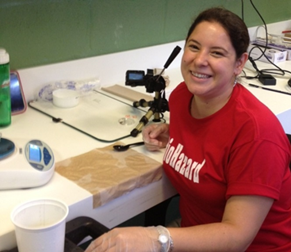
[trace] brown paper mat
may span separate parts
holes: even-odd
[[[102,90],[107,92],[118,96],[126,99],[133,102],[135,101],[139,101],[141,99],[146,99],[144,100],[149,101],[153,100],[153,97],[150,95],[144,94],[140,92],[130,89],[120,85],[117,84],[112,86],[107,87],[103,87],[101,88]]]
[[[132,149],[122,152],[113,151],[113,144],[104,148],[98,148],[84,154],[74,157],[65,160],[57,163],[55,169],[61,175],[74,182],[81,187],[93,194],[93,208],[103,205],[111,200],[120,196],[136,188],[141,187],[161,179],[162,175],[162,168],[160,163]]]

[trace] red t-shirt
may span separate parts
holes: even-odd
[[[291,174],[289,168],[291,147],[279,121],[271,111],[240,84],[236,85],[228,102],[223,108],[214,114],[204,119],[194,119],[190,113],[190,104],[193,96],[188,90],[185,83],[181,83],[172,93],[169,100],[170,114],[170,140],[166,148],[164,158],[164,168],[167,175],[180,195],[180,212],[182,219],[182,226],[191,226],[222,221],[226,201],[233,195],[257,195],[269,197],[275,200],[260,230],[247,251],[262,251],[266,252],[291,251]]]

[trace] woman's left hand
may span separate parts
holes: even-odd
[[[116,228],[106,233],[99,237],[91,243],[85,252],[138,252],[136,251],[143,252],[156,252],[161,250],[161,246],[159,242],[158,243],[158,238],[159,234],[156,227],[127,227],[125,228]]]

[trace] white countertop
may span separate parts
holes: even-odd
[[[121,197],[93,210],[92,194],[55,172],[52,178],[46,185],[37,188],[14,190],[4,190],[0,191],[0,198],[1,202],[0,213],[0,251],[6,249],[10,249],[16,245],[13,225],[10,219],[10,214],[13,208],[20,203],[35,198],[45,197],[52,198],[57,198],[69,205],[70,210],[67,221],[79,216],[88,216],[97,220],[101,223],[110,228],[115,226],[125,221],[168,198],[174,195],[175,191],[168,182],[165,177],[161,180],[145,187],[136,189]],[[20,139],[28,140],[35,139],[40,139],[48,144],[54,152],[56,162],[84,153],[96,148],[108,145],[97,141],[61,123],[54,123],[51,118],[28,107],[26,113],[12,117],[12,124],[8,127],[1,130],[2,136],[16,142]],[[134,149],[149,156],[158,161],[162,161],[162,152],[148,152],[143,147],[137,147]],[[123,142],[133,142],[141,140],[140,136],[136,138],[128,138],[123,140]]]

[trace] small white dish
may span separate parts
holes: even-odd
[[[53,91],[53,104],[58,107],[63,108],[71,108],[77,106],[79,103],[79,94],[76,90],[64,89],[58,89]]]

